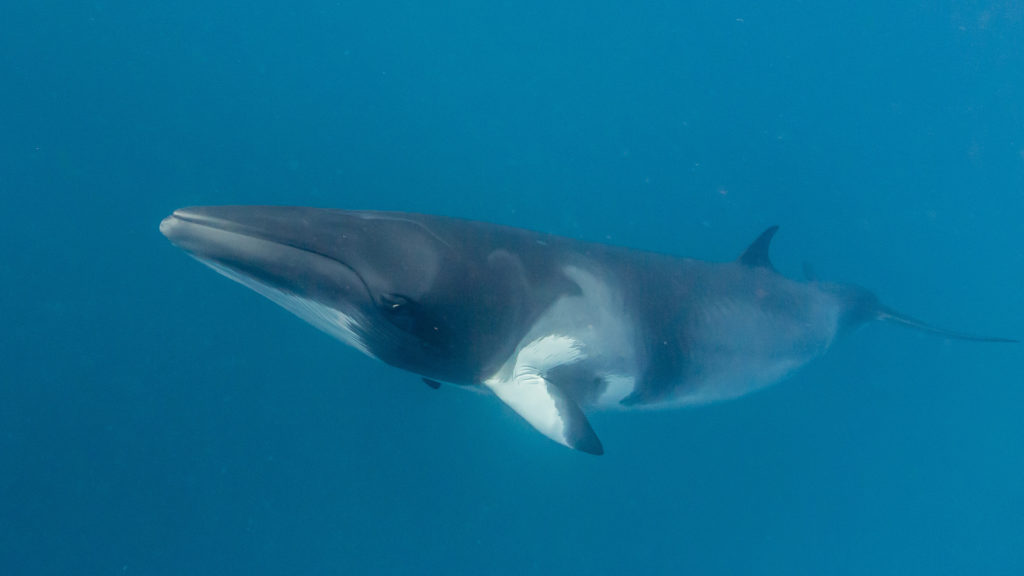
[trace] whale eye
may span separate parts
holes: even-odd
[[[383,311],[390,314],[410,313],[412,306],[412,301],[408,298],[400,294],[392,293],[380,294],[380,305]]]
[[[414,333],[417,327],[416,316],[416,311],[417,307],[415,301],[403,295],[394,293],[386,293],[380,295],[379,300],[381,311],[391,324],[406,332]]]

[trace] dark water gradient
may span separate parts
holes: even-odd
[[[1024,11],[1017,2],[836,3],[390,2],[8,2],[0,19],[0,375],[0,572],[7,574],[615,574],[1024,574],[1024,376],[1022,347],[954,343],[885,326],[868,327],[787,384],[734,403],[697,410],[593,416],[608,453],[600,459],[572,453],[540,437],[494,399],[440,389],[361,357],[182,256],[157,233],[159,219],[181,205],[219,203],[277,203],[422,211],[521,225],[570,236],[715,259],[733,258],[765,225],[781,223],[774,260],[792,275],[809,259],[823,277],[859,281],[902,310],[944,326],[1023,336],[1021,218],[1024,211]]]

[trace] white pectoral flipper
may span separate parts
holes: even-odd
[[[558,366],[574,363],[583,359],[585,355],[575,340],[564,336],[553,335],[540,338],[523,347],[499,373],[483,383],[505,403],[536,429],[553,440],[568,447],[592,454],[603,454],[603,447],[583,412],[574,400],[560,388],[546,378],[546,372]]]

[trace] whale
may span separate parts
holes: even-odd
[[[217,272],[249,288],[366,355],[413,374],[433,388],[448,385],[491,393],[547,438],[583,453],[602,454],[605,449],[585,414],[601,409],[642,410],[707,404],[736,398],[782,381],[828,351],[838,339],[870,321],[885,321],[957,340],[1017,343],[1016,339],[975,335],[936,327],[885,306],[872,292],[854,284],[785,277],[772,264],[768,250],[778,226],[767,227],[734,261],[712,262],[592,242],[484,222],[426,214],[281,206],[202,206],[178,209],[160,223],[160,232],[173,244]]]

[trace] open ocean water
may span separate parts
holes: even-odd
[[[0,573],[13,575],[354,574],[1024,574],[1024,347],[956,342],[887,325],[868,325],[786,383],[736,401],[697,409],[595,414],[591,419],[608,452],[601,458],[570,451],[542,437],[494,398],[425,386],[417,378],[366,358],[189,259],[157,233],[158,222],[175,208],[193,204],[260,203],[403,210],[458,216],[704,259],[731,260],[768,224],[782,225],[772,252],[779,269],[794,277],[808,260],[823,278],[859,282],[902,311],[952,329],[1024,337],[1024,6],[1019,1],[889,2],[194,2],[41,1],[6,2],[0,17]]]

